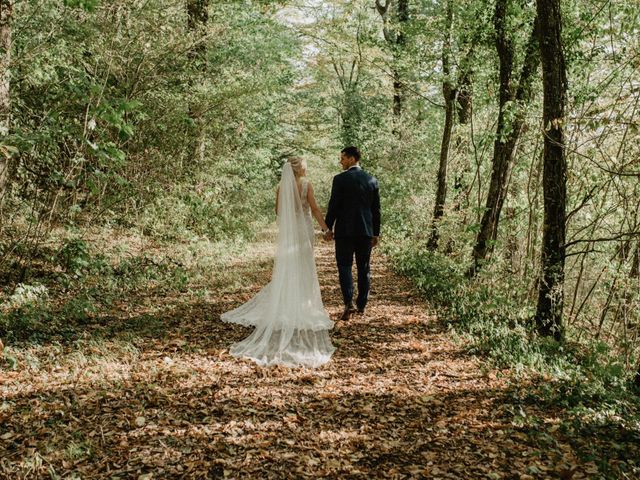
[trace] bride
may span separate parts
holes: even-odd
[[[335,349],[332,345],[328,331],[334,326],[323,306],[313,253],[314,230],[311,215],[315,217],[324,232],[329,230],[316,203],[312,186],[306,177],[306,162],[299,157],[290,157],[283,167],[281,179],[276,195],[276,207],[278,230],[276,253],[271,281],[253,298],[239,307],[221,315],[222,321],[255,327],[254,331],[245,339],[231,346],[230,351],[233,356],[248,358],[263,366],[276,365],[316,367],[328,362]]]

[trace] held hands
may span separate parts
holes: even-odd
[[[377,246],[379,242],[379,238],[378,236],[374,236],[373,238],[372,236],[372,240],[371,244],[372,248]]]

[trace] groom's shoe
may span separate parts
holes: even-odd
[[[355,312],[357,310],[356,309],[353,304],[352,304],[345,306],[344,310],[340,318],[341,320],[346,321],[350,319],[351,314]]]

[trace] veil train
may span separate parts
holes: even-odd
[[[276,365],[316,367],[328,362],[335,349],[331,342],[328,331],[333,328],[333,324],[323,306],[313,252],[312,239],[309,235],[302,203],[291,164],[287,161],[283,168],[279,192],[277,217],[278,231],[276,253],[271,281],[253,298],[237,308],[221,315],[221,321],[256,327],[247,338],[231,346],[230,353],[235,356],[248,358],[263,366]]]

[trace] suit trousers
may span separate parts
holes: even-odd
[[[372,248],[372,237],[361,236],[359,237],[341,237],[335,238],[335,249],[340,285],[345,306],[350,305],[353,300],[354,288],[353,284],[352,271],[353,260],[354,256],[356,260],[358,293],[356,304],[358,309],[363,310],[366,306],[368,300],[370,285],[370,259]]]

